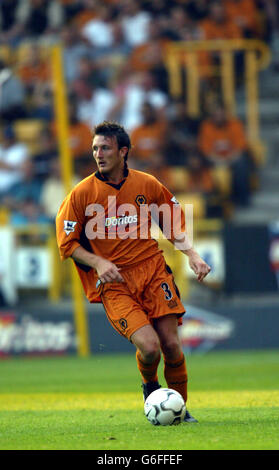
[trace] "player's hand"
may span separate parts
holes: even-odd
[[[108,260],[101,258],[100,258],[97,263],[96,268],[97,273],[99,278],[102,283],[123,282],[124,282],[124,280],[120,273],[120,268],[118,268],[115,264]]]
[[[211,270],[210,266],[194,251],[193,252],[187,256],[189,256],[189,263],[190,267],[194,272],[197,276],[197,280],[200,282],[204,281],[203,280]]]

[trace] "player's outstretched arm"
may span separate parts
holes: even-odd
[[[197,276],[197,281],[202,282],[205,277],[210,273],[211,269],[210,267],[200,256],[192,247],[191,249],[183,251],[183,253],[187,255],[189,259],[189,265],[190,267],[194,272]]]
[[[84,264],[91,267],[96,270],[99,278],[102,283],[113,282],[123,282],[124,280],[120,273],[120,269],[116,265],[110,261],[94,254],[95,253],[91,253],[80,246],[76,248],[72,254],[72,258],[79,263]]]
[[[190,267],[197,276],[197,281],[202,282],[205,277],[210,273],[211,269],[209,265],[205,262],[195,250],[189,240],[186,233],[184,235],[184,239],[174,240],[173,244],[183,253],[188,256],[189,262]]]

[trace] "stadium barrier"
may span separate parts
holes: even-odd
[[[45,292],[49,301],[56,302],[61,298],[63,277],[61,265],[58,252],[55,233],[53,225],[49,224],[30,224],[25,226],[15,227],[8,225],[4,225],[0,226],[1,240],[5,236],[5,241],[6,251],[1,254],[7,257],[5,261],[4,273],[7,272],[9,267],[12,269],[12,275],[9,282],[13,284],[9,289],[19,290],[30,296],[36,292]],[[17,298],[17,292],[14,297]]]
[[[227,109],[232,115],[236,114],[236,97],[235,99],[237,70],[234,58],[236,52],[244,55],[244,83],[246,91],[246,109],[247,131],[249,142],[258,163],[263,163],[265,159],[265,147],[260,138],[259,123],[258,74],[269,65],[271,58],[271,53],[269,48],[263,41],[251,39],[235,39],[233,40],[208,40],[180,42],[174,42],[167,45],[165,61],[169,77],[169,88],[172,98],[181,98],[185,90],[187,109],[190,115],[196,117],[200,112],[200,97],[202,77],[204,73],[210,77],[219,77],[221,81],[221,92]],[[218,54],[220,66],[204,64],[200,63],[199,54],[206,52]],[[184,84],[183,71],[185,76]]]
[[[259,304],[255,300],[254,304],[243,303],[233,306],[225,302],[221,305],[199,308],[185,302],[186,314],[183,318],[183,323],[179,330],[184,350],[188,353],[205,353],[211,350],[250,350],[278,348],[278,330],[279,326],[278,305]],[[39,305],[34,304],[11,309],[0,309],[0,359],[12,356],[37,356],[54,355],[58,356],[78,353],[78,337],[72,311],[71,306]],[[135,353],[134,346],[113,329],[106,317],[103,307],[98,305],[88,305],[88,329],[90,354],[123,353]]]
[[[61,262],[57,246],[55,230],[52,224],[31,224],[21,227],[13,227],[9,225],[0,226],[1,239],[3,239],[4,232],[8,231],[7,237],[12,241],[6,264],[10,264],[13,268],[15,287],[25,293],[23,297],[31,297],[34,292],[45,293],[47,299],[52,303],[56,303],[72,295],[71,270],[73,263],[69,260]],[[213,287],[222,288],[224,277],[224,265],[222,236],[223,222],[218,219],[200,219],[193,222],[193,237],[195,245],[212,267],[211,279],[206,282]],[[186,257],[178,250],[159,232],[158,242],[165,255],[167,262],[172,269],[183,298],[188,299],[191,280],[195,275],[189,270]]]
[[[243,293],[250,294],[250,301],[240,300],[236,303],[230,301],[230,297],[220,296],[219,300],[208,303],[202,308],[192,305],[189,294],[191,279],[186,271],[187,260],[178,250],[174,250],[170,242],[162,238],[158,242],[164,250],[167,262],[172,266],[175,278],[179,286],[187,313],[184,317],[180,332],[184,348],[189,352],[205,352],[212,349],[242,349],[273,348],[278,347],[278,284],[276,274],[278,270],[278,225],[248,227],[222,223],[215,220],[199,220],[194,226],[194,242],[205,259],[212,265],[213,269],[207,281],[207,286],[222,286],[222,291],[231,294]],[[20,300],[13,305],[0,308],[0,358],[12,355],[79,354],[80,333],[73,310],[72,301],[70,261],[62,264],[58,255],[53,226],[34,226],[13,231],[10,226],[4,226],[1,230],[1,239],[5,247],[4,256],[7,260],[13,279],[19,282],[19,288],[29,293],[26,302]],[[134,352],[132,345],[120,336],[109,324],[101,304],[90,305],[86,300],[86,315],[85,332],[88,343],[88,355],[92,353]],[[36,290],[40,292],[44,288],[49,295],[44,297],[36,295]],[[260,297],[261,293],[270,293],[274,297],[266,299]],[[68,283],[70,296],[65,296],[65,287]],[[186,291],[188,298],[184,297]]]
[[[272,293],[278,292],[278,231],[274,232],[275,223],[270,225],[260,224],[244,226],[222,221],[218,219],[199,219],[193,221],[193,242],[196,249],[212,268],[210,275],[204,280],[204,284],[213,289],[223,291],[229,294],[261,292]],[[22,299],[35,298],[43,295],[46,300],[57,305],[62,300],[72,298],[71,268],[73,264],[71,260],[61,262],[57,246],[54,226],[46,224],[31,224],[23,227],[14,227],[7,225],[0,225],[0,236],[5,250],[1,249],[2,271],[2,282],[9,270],[11,271],[10,282],[14,283],[14,289],[19,290],[19,294],[23,293]],[[172,270],[183,300],[187,301],[191,294],[191,285],[195,280],[195,275],[189,268],[187,258],[166,239],[162,233],[157,231],[159,247],[163,250],[166,261],[170,266]],[[239,260],[249,259],[249,263],[242,264],[239,270]]]

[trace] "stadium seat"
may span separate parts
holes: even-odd
[[[0,60],[4,62],[5,64],[9,64],[12,62],[13,56],[12,52],[9,46],[3,45],[1,45],[0,48]]]
[[[10,213],[8,209],[4,207],[0,207],[0,226],[7,225],[9,223]]]
[[[175,166],[173,167],[167,167],[166,169],[166,173],[165,177],[167,186],[174,192],[183,192],[186,190],[189,176],[187,170],[183,167],[179,166]]]
[[[182,206],[193,204],[193,217],[196,218],[202,218],[206,217],[206,203],[204,198],[202,194],[200,193],[179,193],[181,194],[176,194],[177,199]]]
[[[228,196],[231,194],[232,184],[232,175],[229,167],[223,166],[218,166],[214,168],[213,167],[212,172],[214,181],[217,187],[217,188],[222,196]]]
[[[25,120],[19,120],[15,121],[14,126],[15,133],[18,140],[27,144],[29,148],[32,155],[39,150],[40,146],[40,134],[45,124],[44,120],[32,119],[27,119]]]
[[[28,42],[22,42],[18,47],[16,51],[16,55],[17,63],[21,65],[25,64],[28,60],[30,57],[31,52],[32,54],[32,47],[33,47],[32,43]],[[39,46],[40,56],[43,60],[48,58],[49,54],[49,48],[45,46]],[[36,43],[36,47],[38,46]]]
[[[30,53],[30,43],[23,42],[18,46],[17,50],[16,55],[17,53],[17,63],[21,65],[25,63],[26,63]]]

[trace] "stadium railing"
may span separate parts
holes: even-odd
[[[244,58],[244,72],[243,77],[246,94],[246,119],[247,133],[251,149],[253,150],[257,163],[262,164],[265,160],[265,147],[260,137],[259,112],[259,95],[258,78],[259,72],[269,65],[271,58],[271,53],[269,48],[263,41],[251,39],[236,39],[232,40],[210,40],[179,42],[173,42],[167,45],[165,62],[169,77],[169,90],[172,98],[181,98],[185,87],[187,110],[191,116],[198,116],[200,112],[200,95],[202,75],[203,70],[198,57],[199,53],[205,51],[209,53],[213,52],[219,56],[219,65],[207,68],[207,73],[212,77],[219,77],[221,81],[221,91],[224,102],[228,110],[233,116],[236,112],[236,87],[235,78],[238,72],[234,59],[235,53],[242,53]],[[183,71],[186,79],[184,84]]]

